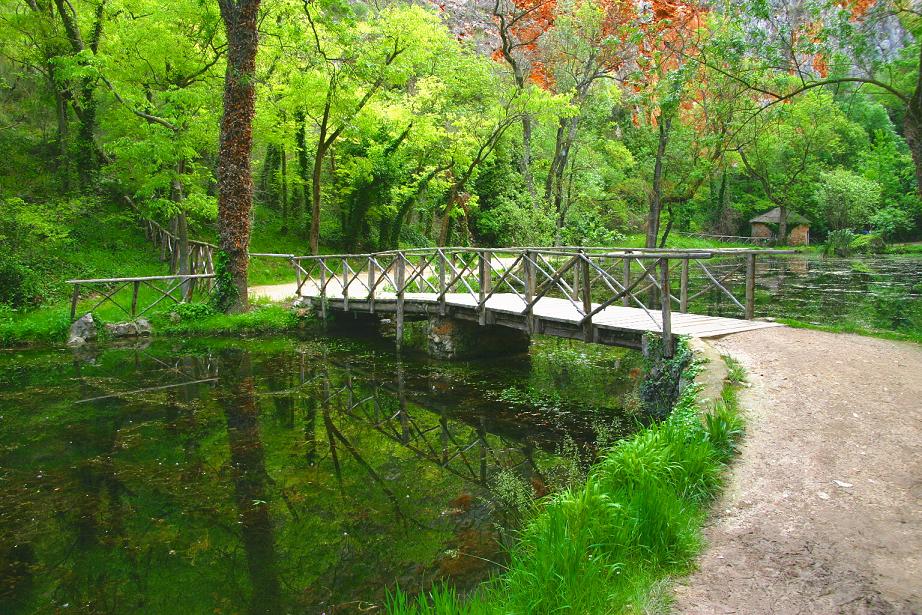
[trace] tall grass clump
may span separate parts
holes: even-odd
[[[585,483],[549,497],[537,507],[520,532],[506,569],[465,599],[443,586],[426,595],[409,598],[399,590],[389,598],[388,611],[400,615],[475,613],[598,613],[643,612],[651,600],[663,600],[659,593],[665,578],[688,570],[700,546],[700,529],[708,506],[720,489],[723,469],[736,450],[743,428],[733,387],[728,380],[723,397],[703,417],[698,406],[696,385],[685,386],[671,415],[612,446],[590,471]],[[690,378],[692,367],[683,376]]]

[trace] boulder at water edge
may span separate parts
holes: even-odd
[[[74,346],[79,346],[89,341],[95,340],[97,335],[96,324],[91,313],[87,313],[82,317],[74,322],[70,327],[67,345]]]

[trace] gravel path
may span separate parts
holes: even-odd
[[[740,394],[749,418],[746,441],[722,500],[717,504],[705,533],[707,544],[696,571],[676,587],[678,613],[724,614],[815,613],[922,613],[922,347],[858,336],[784,328],[734,334],[712,343],[720,352],[737,358],[747,370],[751,386]]]

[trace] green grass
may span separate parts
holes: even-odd
[[[670,417],[614,445],[591,470],[585,483],[538,503],[511,551],[507,569],[465,598],[446,586],[438,587],[426,595],[411,597],[398,590],[389,597],[388,612],[398,615],[444,615],[458,613],[642,613],[669,607],[663,588],[670,576],[687,573],[700,547],[700,530],[708,506],[720,489],[724,466],[732,459],[744,430],[733,385],[728,382],[723,396],[702,418],[696,398],[696,387],[687,387]]]
[[[298,317],[294,311],[285,306],[263,302],[254,302],[250,311],[242,314],[216,314],[207,304],[166,305],[145,316],[150,319],[155,335],[176,335],[266,334],[290,330],[303,326],[307,318]],[[0,348],[30,345],[47,345],[62,344],[66,341],[70,323],[68,305],[56,305],[21,314],[0,311]],[[128,320],[128,316],[113,306],[105,306],[93,311],[94,317],[102,334],[104,324]],[[169,315],[173,312],[183,315],[177,322]]]
[[[852,322],[839,323],[830,325],[820,324],[785,318],[778,318],[779,322],[795,328],[810,329],[835,333],[847,333],[898,341],[905,341],[922,344],[922,330],[896,330],[875,328]]]
[[[701,238],[689,237],[681,235],[671,234],[667,240],[666,248],[694,249],[737,248],[757,248],[762,246],[755,246],[749,243],[733,243]],[[626,238],[618,243],[617,247],[633,247],[635,248],[644,247],[645,243],[645,236],[641,234],[633,234],[625,236]]]

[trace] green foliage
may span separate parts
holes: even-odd
[[[912,215],[908,212],[902,209],[895,207],[886,207],[874,212],[870,217],[870,225],[873,230],[884,239],[892,239],[911,230],[914,226]]]
[[[237,300],[239,293],[228,267],[229,258],[225,251],[219,250],[215,256],[215,269],[214,288],[211,300],[211,304],[216,311],[221,312],[225,312],[233,306]]]
[[[212,316],[218,313],[213,305],[208,303],[181,303],[176,305],[171,309],[171,313],[176,314],[181,321],[193,321],[198,320]]]
[[[850,229],[841,229],[832,231],[827,235],[826,243],[824,245],[824,253],[828,255],[833,254],[840,256],[848,256],[851,252],[851,247],[857,236]]]
[[[657,418],[663,418],[671,411],[679,396],[683,375],[691,364],[693,354],[687,344],[677,343],[673,356],[667,359],[663,357],[662,340],[657,336],[649,335],[646,340],[647,350],[645,357],[646,369],[646,376],[641,384],[640,397],[644,411]]]
[[[816,195],[818,201],[825,212],[827,223],[830,229],[837,230],[860,228],[868,224],[871,212],[877,208],[881,194],[880,185],[846,169],[838,168],[831,171],[821,173]]]
[[[852,253],[867,254],[876,254],[883,253],[886,248],[886,244],[883,238],[880,234],[872,233],[865,233],[867,234],[858,235],[853,238],[850,243],[848,252]]]
[[[247,312],[239,314],[223,314],[217,313],[196,318],[182,319],[177,323],[172,322],[167,316],[160,316],[153,320],[153,324],[158,334],[171,335],[187,335],[262,334],[274,333],[293,330],[302,324],[298,316],[291,310],[286,307],[274,305],[256,305]]]

